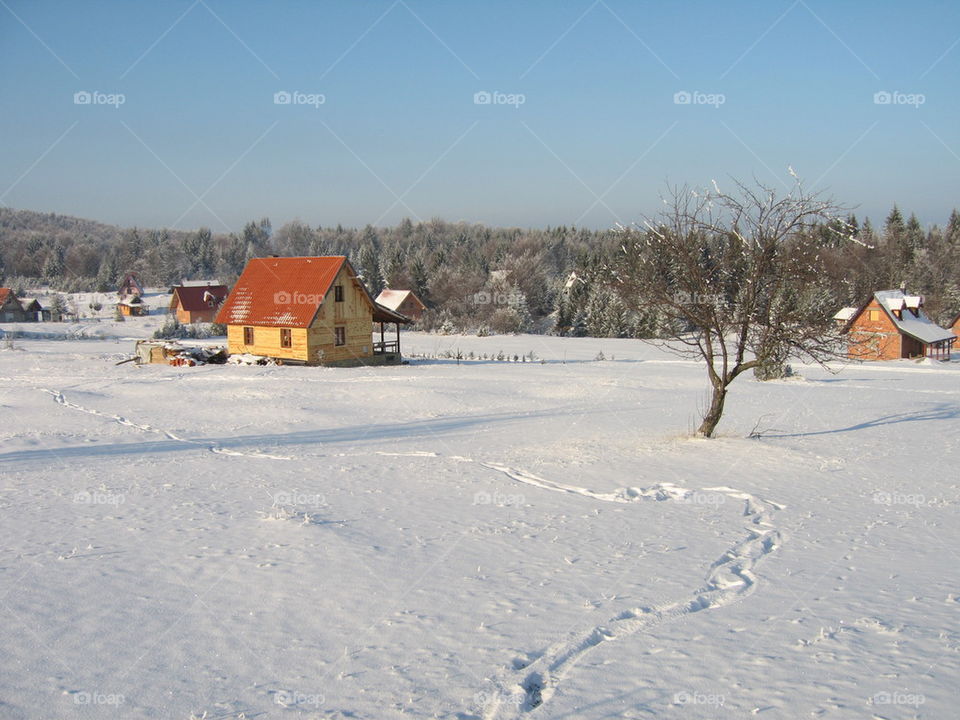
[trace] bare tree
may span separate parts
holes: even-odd
[[[798,181],[784,197],[759,184],[749,187],[737,181],[731,194],[720,190],[700,192],[686,186],[670,189],[660,216],[643,222],[644,227],[622,228],[621,253],[611,271],[612,282],[628,307],[653,316],[656,334],[670,351],[704,359],[712,391],[711,401],[696,434],[710,438],[721,418],[730,384],[748,369],[761,368],[772,377],[791,355],[823,363],[838,356],[841,343],[832,317],[837,305],[823,282],[825,261],[823,227],[852,241],[854,236],[838,218],[840,209],[830,201],[805,192]]]

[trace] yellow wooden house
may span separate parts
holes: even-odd
[[[375,302],[347,258],[343,256],[320,257],[275,257],[251,259],[217,314],[216,321],[227,326],[228,353],[270,357],[284,363],[315,365],[353,365],[394,363],[400,361],[399,326],[411,322],[407,317]],[[384,327],[389,323],[396,325],[396,341],[386,341]],[[380,323],[379,342],[371,333],[371,322]]]

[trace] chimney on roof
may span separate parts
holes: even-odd
[[[905,281],[902,281],[900,285],[900,289],[905,295],[906,291],[906,285]]]

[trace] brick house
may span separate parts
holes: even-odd
[[[922,357],[947,360],[957,336],[954,332],[936,324],[925,314],[923,296],[909,295],[902,290],[885,290],[875,292],[871,298],[856,310],[841,331],[849,337],[848,355],[851,359],[866,360],[886,360]]]

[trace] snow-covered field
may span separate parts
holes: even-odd
[[[113,364],[132,353],[132,338],[148,334],[150,318],[129,321],[102,340],[19,339],[0,353],[0,718],[577,718],[952,718],[960,716],[960,452],[960,363],[850,365],[837,374],[803,366],[803,379],[762,384],[745,377],[735,383],[717,440],[689,439],[706,398],[704,369],[636,341],[518,337],[465,338],[404,333],[405,353],[529,354],[539,360],[525,363],[415,359],[407,366],[366,369],[212,366],[185,368]]]

